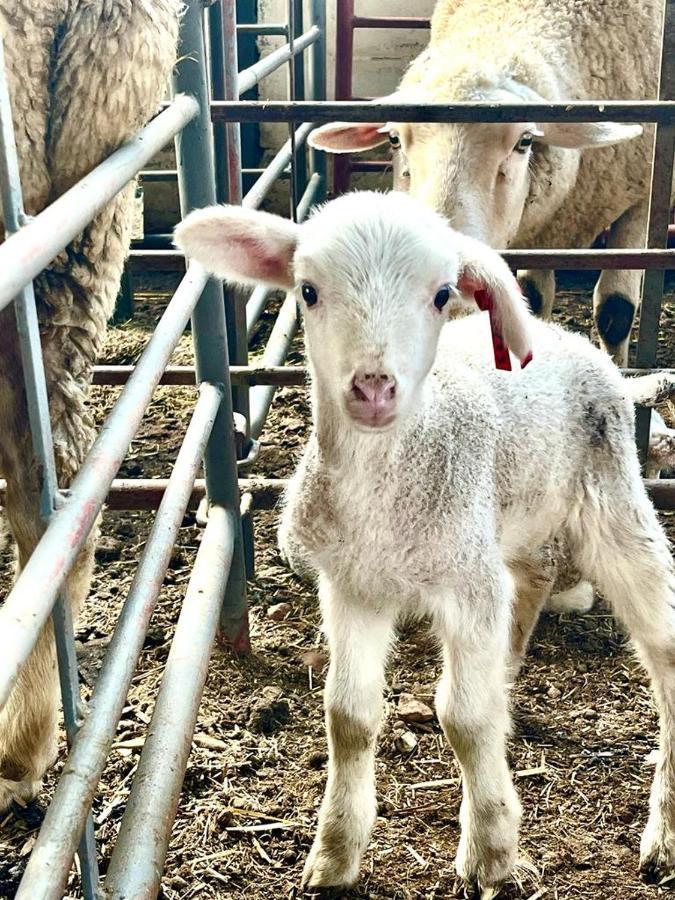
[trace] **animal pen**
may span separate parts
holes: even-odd
[[[199,265],[191,264],[135,367],[99,365],[94,383],[123,385],[121,394],[78,474],[66,491],[56,481],[48,405],[32,281],[111,198],[175,137],[182,214],[220,200],[257,209],[290,163],[291,215],[300,222],[326,191],[326,159],[319,153],[306,154],[304,144],[315,122],[382,120],[416,122],[618,121],[656,123],[656,131],[647,247],[621,250],[511,251],[503,253],[511,268],[635,268],[645,270],[636,357],[630,375],[654,368],[665,270],[675,267],[675,251],[666,249],[675,145],[675,0],[667,0],[658,101],[499,105],[474,103],[416,105],[326,100],[326,13],[324,0],[311,0],[311,21],[303,25],[303,0],[289,0],[286,24],[236,26],[235,0],[219,0],[204,15],[200,0],[189,0],[183,20],[174,98],[144,129],[31,221],[24,216],[7,86],[0,47],[0,188],[8,238],[0,248],[0,308],[14,301],[35,457],[42,471],[41,512],[46,525],[43,537],[0,610],[0,704],[4,704],[44,625],[53,618],[69,753],[16,897],[33,899],[62,897],[75,853],[79,854],[83,896],[96,898],[100,880],[91,808],[186,508],[208,496],[208,517],[103,889],[107,897],[151,897],[157,894],[216,631],[237,650],[248,650],[246,578],[252,576],[254,510],[274,507],[283,482],[239,476],[252,468],[276,386],[304,384],[305,368],[283,365],[299,324],[293,296],[283,302],[259,365],[248,366],[248,341],[271,292],[260,286],[246,298],[208,278]],[[156,509],[156,516],[83,721],[78,718],[79,691],[73,627],[62,586],[104,503],[111,509]],[[199,397],[169,480],[115,479],[157,384],[199,385]],[[288,140],[243,197],[239,123],[287,122]],[[288,43],[239,73],[237,62],[237,33],[285,35]],[[273,102],[241,101],[237,98],[283,64],[289,66],[290,100]],[[140,250],[131,257],[135,267],[175,268],[183,264],[176,250]],[[196,367],[166,367],[172,352],[191,318]],[[648,481],[651,497],[660,508],[675,510],[675,480]],[[649,409],[639,409],[637,439],[644,454],[649,437]],[[310,50],[310,91],[305,91],[304,51]],[[197,478],[203,462],[206,478]]]

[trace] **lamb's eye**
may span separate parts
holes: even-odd
[[[445,285],[435,294],[434,303],[435,307],[441,312],[447,304],[451,295],[451,291],[449,286]]]
[[[524,154],[530,149],[532,145],[534,140],[534,136],[529,132],[524,132],[521,136],[518,142],[515,147],[515,151],[519,153]]]
[[[389,133],[389,138],[390,146],[394,149],[400,149],[401,145],[401,141],[399,135],[395,132]]]
[[[318,295],[316,290],[310,283],[303,283],[301,289],[302,297],[308,307],[310,307],[316,304],[318,300]]]

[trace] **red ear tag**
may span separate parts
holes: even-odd
[[[495,362],[496,368],[500,370],[511,371],[512,367],[508,348],[504,340],[502,333],[497,324],[494,308],[492,295],[486,289],[481,289],[474,292],[474,298],[477,305],[481,311],[488,311],[489,315]],[[530,361],[531,357],[523,361],[523,367]]]

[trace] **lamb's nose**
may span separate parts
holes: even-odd
[[[352,394],[355,400],[367,404],[371,407],[377,409],[384,408],[394,399],[396,391],[396,380],[387,373],[377,372],[357,372],[354,376],[352,382]]]

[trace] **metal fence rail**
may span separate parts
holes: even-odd
[[[244,414],[252,441],[262,434],[276,387],[306,383],[304,367],[283,365],[299,324],[293,298],[284,300],[258,366],[248,366],[248,344],[271,293],[259,287],[247,299],[208,278],[199,266],[190,266],[135,367],[100,366],[94,372],[94,383],[121,385],[123,390],[71,487],[59,492],[54,472],[43,369],[31,281],[119,190],[175,135],[176,172],[156,173],[150,177],[177,178],[182,212],[223,200],[257,208],[264,202],[276,180],[289,176],[290,213],[300,222],[326,191],[326,156],[304,148],[310,130],[318,121],[628,121],[657,123],[648,247],[622,250],[509,251],[503,254],[513,268],[643,268],[647,272],[637,355],[638,371],[654,369],[664,270],[675,267],[675,251],[666,251],[667,211],[663,207],[671,176],[675,143],[675,0],[667,0],[659,101],[428,105],[325,101],[325,0],[312,0],[306,29],[300,0],[288,0],[287,23],[237,26],[234,0],[220,0],[208,11],[212,94],[209,96],[203,12],[200,0],[189,0],[181,31],[180,61],[175,86],[178,96],[150,124],[31,222],[24,221],[7,102],[2,100],[2,60],[0,59],[0,188],[9,236],[0,249],[0,308],[15,300],[22,346],[35,456],[42,463],[45,533],[0,611],[0,631],[8,651],[0,657],[0,707],[4,704],[41,628],[53,613],[70,751],[17,895],[19,898],[61,898],[76,850],[80,853],[82,889],[88,900],[95,897],[98,884],[91,806],[185,509],[209,496],[208,521],[177,626],[155,710],[104,885],[107,897],[155,896],[158,890],[216,627],[234,648],[248,649],[246,562],[251,566],[253,510],[274,507],[284,482],[270,479],[238,479],[233,412]],[[73,715],[77,698],[74,645],[67,605],[60,593],[67,574],[106,501],[112,509],[158,510],[90,702],[90,714],[78,731]],[[115,479],[118,470],[157,384],[199,384],[199,396],[170,479]],[[289,122],[289,138],[244,197],[239,129],[242,122]],[[237,34],[278,34],[287,42],[254,65],[237,72]],[[238,98],[279,66],[288,65],[289,101],[243,102]],[[132,263],[148,270],[185,267],[176,250],[152,249],[132,252]],[[170,356],[190,318],[195,350],[195,366],[166,367]],[[675,481],[647,482],[655,503],[675,509]],[[381,26],[380,19],[353,16],[355,27],[425,27],[420,19],[401,19],[393,26]],[[639,438],[643,451],[649,429],[648,411],[640,414]],[[305,93],[304,51],[310,50],[310,98]],[[203,458],[205,479],[196,479]]]
[[[135,366],[129,372],[120,395],[70,488],[59,490],[56,479],[43,364],[31,281],[150,160],[172,137],[176,139],[177,169],[182,214],[224,198],[241,203],[241,159],[238,147],[238,123],[225,126],[226,174],[217,194],[201,2],[190,0],[182,24],[175,99],[148,125],[30,222],[23,214],[9,99],[0,55],[0,185],[7,238],[0,248],[0,309],[15,301],[35,455],[43,471],[42,507],[46,531],[0,610],[0,628],[7,651],[0,660],[0,709],[5,702],[49,615],[53,614],[70,752],[16,896],[34,898],[63,897],[75,851],[79,852],[82,893],[93,900],[99,889],[91,807],[185,510],[196,494],[209,497],[209,517],[173,642],[146,744],[105,885],[107,896],[152,896],[158,887],[216,627],[239,650],[249,647],[242,520],[250,522],[251,496],[240,510],[225,309],[223,286],[209,279],[199,266],[190,266]],[[67,599],[59,593],[109,494],[114,478],[170,357],[190,318],[196,359],[189,381],[200,385],[199,397],[171,476],[159,497],[152,491],[155,521],[91,699],[89,714],[78,731],[76,716],[78,693],[73,630]],[[289,64],[301,99],[305,91],[300,71],[303,51],[312,47],[314,84],[322,87],[325,43],[323,9],[305,33],[297,5],[289,10],[289,24],[247,30],[286,35],[288,43],[241,73],[236,72],[236,33],[233,0],[220,0],[221,25],[212,35],[223,47],[224,98],[241,95],[281,65]],[[268,167],[255,172],[260,177],[242,202],[257,208],[290,164],[293,183],[306,186],[299,212],[304,216],[323,188],[320,176],[294,171],[311,126],[302,124]],[[246,311],[235,326],[247,341]],[[194,482],[203,461],[206,480]],[[259,317],[265,305],[259,299],[254,304]],[[241,390],[249,391],[247,379],[237,380]],[[177,690],[184,701],[176,711]],[[236,331],[230,343],[236,349]]]

